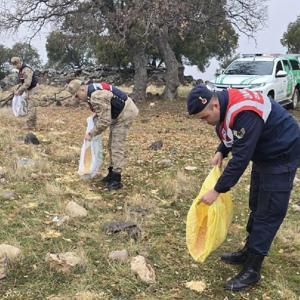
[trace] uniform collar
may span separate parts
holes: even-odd
[[[222,90],[224,91],[217,92],[217,96],[219,101],[220,107],[220,123],[222,123],[224,121],[226,113],[228,103],[229,99],[228,92],[227,90]]]

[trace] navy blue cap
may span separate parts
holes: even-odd
[[[204,84],[201,84],[194,87],[189,94],[187,98],[187,108],[189,115],[196,114],[202,111],[207,105],[210,101],[214,93],[207,88]]]

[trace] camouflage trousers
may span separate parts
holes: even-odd
[[[138,116],[138,109],[130,97],[128,97],[123,110],[117,119],[113,120],[110,127],[110,133],[109,138],[108,145],[110,160],[110,167],[112,167],[115,172],[121,173],[123,166],[125,162],[125,145],[126,139],[128,135],[128,132],[132,124],[134,119]]]
[[[36,128],[37,118],[37,103],[31,97],[34,93],[34,89],[33,89],[29,91],[25,91],[23,95],[24,95],[24,99],[26,100],[27,106],[27,112],[28,112],[26,116],[26,127],[29,129],[34,129]]]

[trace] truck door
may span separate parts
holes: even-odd
[[[286,78],[287,80],[287,82],[285,94],[285,99],[291,98],[292,97],[293,89],[293,78],[292,69],[288,61],[289,60],[283,60],[284,69],[288,74]]]
[[[276,63],[275,72],[275,80],[276,82],[274,86],[275,92],[275,100],[278,102],[286,99],[287,83],[287,77],[276,77],[276,73],[277,75],[278,71],[282,71],[284,70],[282,61],[280,60]]]

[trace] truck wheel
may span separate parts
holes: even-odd
[[[292,99],[292,101],[291,106],[290,104],[291,109],[296,109],[299,103],[299,92],[298,88],[295,88]]]

